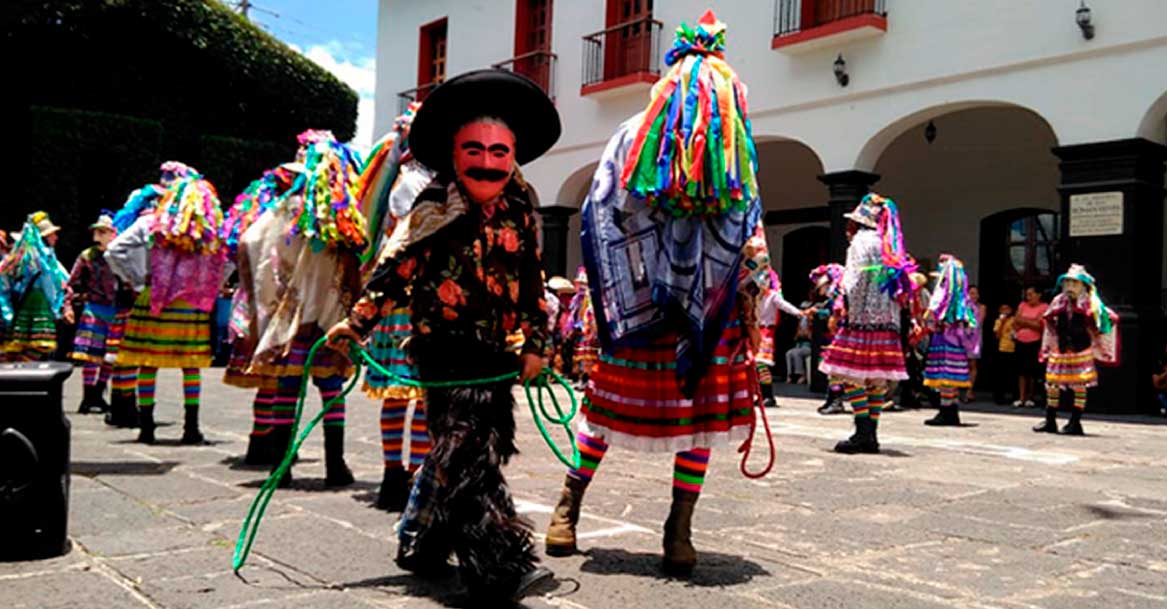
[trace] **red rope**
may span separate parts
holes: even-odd
[[[759,385],[756,364],[751,354],[747,357],[748,371],[748,379],[754,393],[754,404],[760,412],[751,418],[749,435],[738,449],[738,453],[743,453],[740,465],[740,472],[749,479],[759,479],[770,473],[775,465],[776,457],[776,449],[774,439],[766,415],[765,406],[758,389]],[[748,463],[752,450],[757,424],[758,415],[762,418],[763,425],[768,443],[769,457],[767,465],[761,472],[755,473],[749,472]]]

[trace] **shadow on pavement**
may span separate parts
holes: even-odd
[[[496,599],[482,599],[472,598],[452,569],[448,577],[428,579],[408,574],[402,574],[368,579],[342,584],[343,588],[391,588],[410,597],[428,598],[446,607],[457,609],[470,609],[506,607],[526,607],[525,603],[501,603]],[[557,579],[554,589],[542,589],[542,595],[561,596],[557,593],[565,580],[575,582],[575,587],[572,591],[578,590],[578,581]]]
[[[70,465],[71,475],[89,477],[119,475],[165,475],[181,463],[169,461],[162,462],[128,461],[96,462],[84,461],[73,461]]]
[[[586,559],[580,568],[581,572],[602,575],[628,575],[666,580],[677,579],[664,573],[661,567],[662,558],[660,553],[631,552],[621,549],[594,548],[583,553]],[[683,581],[692,586],[707,587],[745,584],[757,577],[771,574],[756,563],[738,556],[699,550],[699,560],[691,578]]]
[[[293,470],[293,479],[289,487],[281,490],[288,490],[330,493],[366,492],[375,488],[379,488],[379,483],[368,482],[359,480],[348,486],[336,487],[326,487],[324,477],[300,477],[298,470]],[[259,479],[240,483],[238,487],[257,489],[263,486],[268,476]]]

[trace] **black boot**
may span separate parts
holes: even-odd
[[[292,440],[291,425],[275,425],[269,434],[271,442],[271,448],[273,456],[272,472],[275,472],[283,462]],[[291,486],[293,480],[292,465],[294,461],[290,464],[278,484],[278,488],[287,488]]]
[[[180,442],[185,445],[202,445],[207,443],[199,428],[199,405],[189,405],[184,407],[184,432]]]
[[[678,577],[690,577],[698,559],[697,553],[691,542],[691,520],[695,505],[699,497],[699,493],[674,488],[672,502],[669,515],[664,526],[662,567],[666,574]]]
[[[765,408],[777,408],[778,406],[774,396],[773,383],[766,383],[764,384],[760,384],[760,389],[763,400],[763,404]]]
[[[94,387],[94,405],[101,413],[109,412],[110,406],[105,400],[104,395],[106,387],[106,382],[98,382]]]
[[[1077,408],[1071,408],[1071,417],[1069,422],[1061,429],[1061,433],[1066,435],[1083,436],[1085,435],[1081,423],[1082,410]]]
[[[855,421],[855,433],[848,439],[836,444],[834,451],[845,454],[856,454],[860,453],[877,454],[880,450],[876,434],[876,422],[869,417],[857,417]]]
[[[135,391],[114,391],[111,395],[110,407],[105,416],[104,420],[107,425],[122,428],[138,428],[138,411]]]
[[[344,426],[324,426],[325,444],[325,455],[326,475],[325,486],[330,487],[341,487],[351,485],[355,480],[351,471],[346,464],[344,458]]]
[[[277,462],[271,443],[271,430],[267,433],[259,434],[253,432],[249,435],[248,448],[243,460],[243,464],[260,466],[265,465],[270,466]]]
[[[78,408],[78,414],[87,415],[93,410],[101,410],[97,405],[94,396],[96,386],[87,385],[83,385],[83,397]]]
[[[959,405],[940,406],[937,414],[932,418],[924,421],[924,425],[935,426],[960,426],[959,409]]]
[[[1057,408],[1053,407],[1047,406],[1045,419],[1044,423],[1038,425],[1033,427],[1033,432],[1044,433],[1057,433]]]
[[[390,512],[402,512],[406,506],[411,489],[409,473],[401,466],[385,467],[383,478],[375,507]]]
[[[137,442],[150,445],[155,444],[155,433],[154,406],[149,406],[138,409],[139,427],[139,434]]]

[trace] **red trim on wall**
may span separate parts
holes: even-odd
[[[580,95],[583,96],[600,92],[619,88],[640,83],[654,84],[659,80],[660,76],[649,72],[637,72],[597,83],[581,87]]]
[[[772,40],[772,49],[777,49],[803,43],[811,40],[828,37],[852,30],[868,27],[873,27],[887,32],[887,18],[879,15],[867,14],[846,18],[817,27],[782,36],[775,36]]]

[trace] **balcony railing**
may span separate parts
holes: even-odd
[[[886,16],[886,0],[775,0],[774,37],[793,35],[805,30],[830,24],[844,19],[866,15]]]
[[[403,114],[411,103],[415,101],[423,101],[428,94],[441,83],[439,82],[431,82],[413,89],[403,91],[398,94],[398,115]]]
[[[540,86],[551,99],[555,100],[555,81],[557,58],[555,54],[545,50],[537,50],[521,54],[508,60],[492,64],[494,68],[509,70],[527,77]]]
[[[582,83],[584,87],[639,74],[660,75],[660,37],[663,25],[649,16],[616,25],[583,37],[583,70]]]

